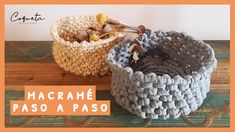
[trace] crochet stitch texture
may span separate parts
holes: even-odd
[[[217,65],[217,61],[215,57],[213,49],[207,44],[202,41],[196,40],[186,34],[173,31],[168,32],[158,31],[154,32],[150,31],[139,37],[138,40],[146,52],[157,46],[163,51],[168,54],[171,59],[178,62],[182,65],[173,65],[170,63],[164,67],[159,67],[150,61],[146,61],[143,67],[146,65],[152,69],[159,73],[163,70],[164,74],[160,75],[150,71],[146,73],[142,71],[134,71],[129,65],[129,58],[131,54],[128,49],[130,44],[124,44],[117,46],[107,54],[107,63],[109,64],[112,75],[112,94],[115,98],[117,103],[130,112],[142,118],[160,119],[177,118],[182,115],[187,115],[199,108],[206,97],[209,90],[211,74]],[[188,70],[187,74],[183,74],[176,69],[180,66],[183,69]],[[175,70],[177,74],[173,76],[169,74]]]
[[[76,37],[80,30],[84,30],[90,27],[99,28],[101,25],[97,21],[96,16],[71,16],[63,18],[58,21],[52,26],[51,31],[52,36],[54,41],[52,48],[54,58],[57,64],[61,67],[66,71],[68,71],[77,75],[85,76],[92,75],[103,75],[108,72],[109,68],[105,61],[105,57],[108,52],[115,44],[119,43],[122,39],[125,34],[120,32],[106,39],[101,39],[97,41],[90,41],[92,42],[83,41],[80,43],[76,41]]]

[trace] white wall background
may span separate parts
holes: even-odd
[[[194,36],[196,39],[207,40],[230,40],[230,9],[229,5],[5,5],[5,40],[12,41],[48,40],[51,40],[50,31],[50,25],[60,18],[66,16],[74,15],[95,14],[102,12],[114,18],[119,19],[126,23],[130,25],[137,25],[142,24],[147,26],[154,30],[171,30],[182,31]],[[45,21],[41,21],[36,24],[25,24],[13,23],[10,21],[10,17],[14,11],[19,11],[19,16],[22,15],[31,16],[38,12],[43,15],[46,19]]]

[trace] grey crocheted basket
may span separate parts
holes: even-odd
[[[182,115],[187,115],[191,112],[196,110],[202,103],[206,96],[210,86],[210,78],[213,71],[217,65],[217,61],[215,57],[213,49],[207,44],[202,41],[195,40],[191,37],[183,33],[179,33],[172,31],[168,32],[156,31],[157,32],[150,31],[137,38],[143,48],[145,49],[145,53],[149,52],[151,55],[146,57],[136,69],[130,68],[129,58],[131,54],[128,49],[130,44],[122,44],[111,49],[107,56],[107,62],[109,65],[112,72],[112,94],[115,98],[117,103],[132,113],[142,118],[160,119],[177,118]],[[162,54],[167,54],[168,59],[165,60],[159,59]]]

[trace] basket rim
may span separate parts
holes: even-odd
[[[118,62],[117,64],[115,60],[113,63],[109,57],[110,56],[117,51],[114,50],[124,45],[126,45],[126,43],[124,43],[120,45],[115,45],[109,52],[106,56],[106,61],[109,65],[111,67],[115,67],[121,71],[121,70],[126,72],[129,76],[131,78],[136,74],[141,74],[145,79],[145,77],[154,76],[158,78],[159,79],[169,79],[172,81],[180,81],[181,83],[185,83],[189,81],[193,81],[192,79],[194,79],[194,81],[197,81],[200,79],[200,76],[205,74],[205,71],[210,73],[210,74],[216,69],[217,65],[217,59],[215,58],[215,54],[213,49],[212,49],[210,45],[201,40],[197,40],[193,39],[190,35],[188,35],[184,32],[177,32],[173,30],[169,31],[165,31],[159,30],[156,32],[162,32],[169,33],[171,32],[176,33],[180,33],[184,35],[185,36],[191,37],[193,40],[198,41],[196,42],[202,44],[205,46],[205,50],[206,48],[210,49],[209,59],[211,60],[203,66],[199,68],[196,72],[197,73],[188,74],[182,77],[183,76],[178,75],[178,74],[172,77],[167,74],[159,75],[153,72],[148,73],[144,73],[141,71],[133,71],[133,69],[129,66],[125,67],[121,66]]]
[[[73,16],[68,16],[61,18],[54,23],[52,25],[50,31],[51,35],[53,39],[54,42],[55,40],[57,44],[60,44],[75,48],[86,48],[84,49],[91,48],[99,48],[101,44],[102,45],[107,45],[119,38],[120,38],[124,37],[126,33],[123,33],[119,32],[115,34],[116,35],[110,37],[106,39],[101,39],[97,41],[89,41],[91,42],[84,41],[80,42],[80,43],[76,41],[72,42],[71,42],[60,37],[57,29],[59,24],[60,24],[65,20],[71,18],[76,18],[91,17],[95,18],[95,16],[93,15],[71,15]],[[108,17],[111,19],[118,22],[122,23],[121,21]]]

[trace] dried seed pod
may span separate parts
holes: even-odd
[[[130,44],[129,51],[131,52],[135,51],[133,52],[143,53],[144,51],[144,49],[139,45],[135,43],[131,45]]]
[[[133,59],[135,63],[139,60],[139,56],[138,58],[139,54],[139,53],[135,51],[134,51],[133,55]]]
[[[131,43],[131,44],[135,44],[140,45],[140,42],[135,38]]]
[[[111,32],[115,29],[109,24],[105,24],[103,27],[102,32],[104,33]]]
[[[125,36],[125,40],[129,40],[132,41],[138,37],[139,35],[136,33],[127,33]]]
[[[92,41],[96,41],[100,39],[100,37],[98,35],[94,34],[90,35],[90,36],[89,40]]]
[[[145,26],[141,25],[140,24],[137,28],[138,33],[142,34],[146,32],[146,30]]]
[[[143,53],[144,52],[144,48],[143,48],[139,45],[136,44],[134,48],[134,52],[135,51],[139,53]]]
[[[87,32],[85,31],[80,31],[78,34],[78,39],[77,40],[78,42],[87,41],[89,40],[89,36]]]
[[[130,52],[132,52],[137,44],[132,44],[131,46],[130,44],[129,51]]]
[[[102,25],[108,20],[108,18],[105,14],[101,13],[97,15],[96,14],[96,18],[98,22]]]

